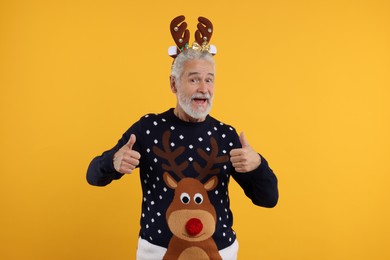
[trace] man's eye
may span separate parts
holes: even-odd
[[[195,78],[194,79],[190,79],[191,84],[192,83],[196,83],[200,81],[199,80]]]

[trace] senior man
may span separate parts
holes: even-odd
[[[238,135],[233,127],[221,122],[209,115],[214,97],[215,65],[209,46],[211,23],[205,18],[200,17],[196,39],[208,40],[189,47],[188,42],[184,45],[178,46],[170,77],[170,89],[177,99],[175,107],[161,113],[144,115],[128,129],[114,147],[93,159],[87,171],[87,180],[91,185],[104,186],[139,168],[140,180],[143,194],[137,255],[137,259],[237,259],[238,244],[233,227],[233,215],[230,209],[228,189],[230,176],[236,181],[255,205],[266,207],[274,207],[278,200],[277,179],[266,160],[250,146],[243,133]],[[181,39],[186,39],[186,24],[177,25],[184,20],[182,16],[173,20],[171,24],[172,35],[179,31]]]

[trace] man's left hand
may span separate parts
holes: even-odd
[[[252,148],[247,141],[245,137],[243,132],[242,131],[239,137],[242,147],[243,148],[233,149],[230,152],[230,160],[232,164],[236,171],[236,172],[243,173],[252,171],[256,169],[261,163],[261,158],[259,154],[254,150]]]

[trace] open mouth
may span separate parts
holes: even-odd
[[[208,100],[207,98],[194,98],[192,99],[196,104],[201,105],[205,104],[209,101]]]

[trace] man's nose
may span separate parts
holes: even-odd
[[[203,93],[207,93],[208,90],[207,85],[204,81],[200,81],[198,87],[198,92]]]

